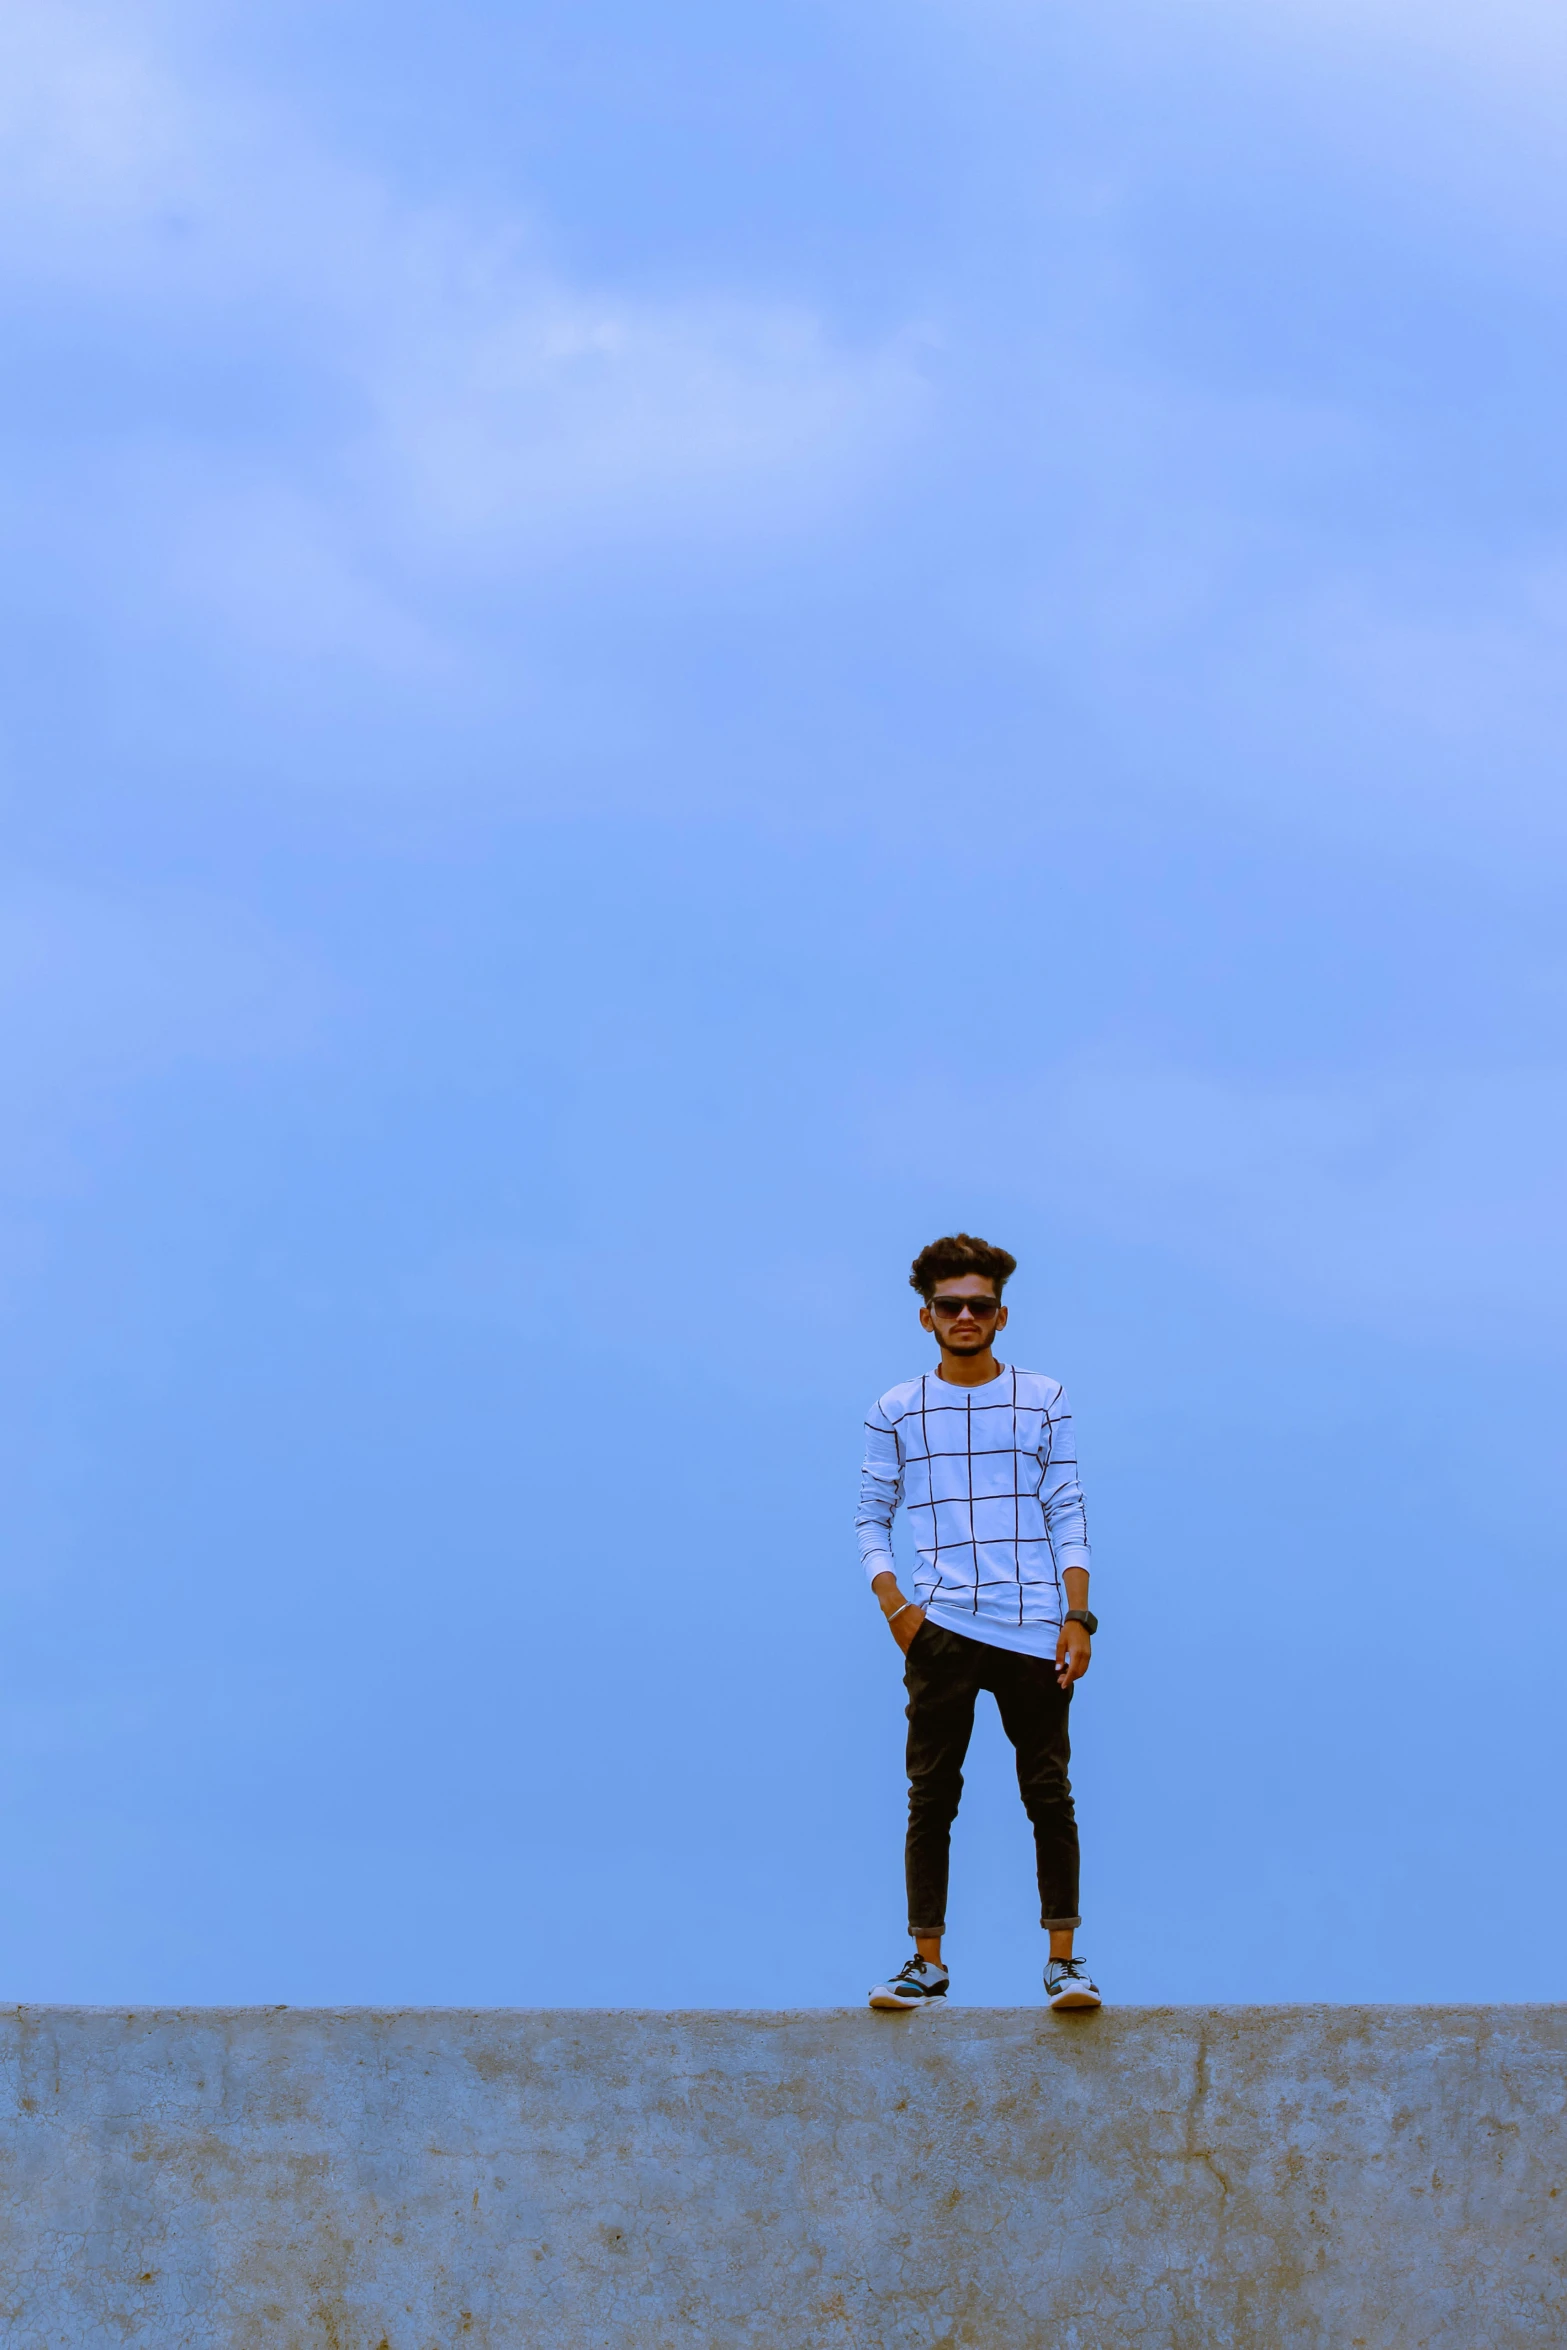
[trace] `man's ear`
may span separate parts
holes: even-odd
[[[998,1331],[1006,1327],[1008,1316],[1008,1310],[1005,1304],[1001,1304],[998,1309],[995,1326]]]

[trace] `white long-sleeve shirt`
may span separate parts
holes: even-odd
[[[1053,1657],[1064,1609],[1063,1571],[1091,1563],[1070,1412],[1062,1385],[1046,1375],[1004,1367],[999,1377],[972,1389],[930,1375],[895,1386],[880,1398],[869,1415],[857,1526],[863,1563],[870,1579],[894,1568],[890,1525],[901,1500],[907,1510],[919,1561],[911,1575],[913,1595],[933,1621],[954,1632],[1020,1652]]]

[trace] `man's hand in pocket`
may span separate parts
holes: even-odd
[[[893,1575],[888,1571],[877,1577],[872,1587],[900,1650],[906,1653],[925,1618],[925,1610],[916,1603],[905,1603]]]

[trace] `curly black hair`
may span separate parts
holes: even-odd
[[[925,1247],[913,1261],[909,1282],[928,1302],[938,1281],[976,1273],[992,1280],[998,1298],[1008,1277],[1016,1270],[1016,1259],[1008,1252],[968,1233],[961,1232],[937,1239]]]

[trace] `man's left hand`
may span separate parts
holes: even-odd
[[[1084,1625],[1074,1622],[1062,1624],[1059,1633],[1055,1659],[1058,1684],[1067,1689],[1087,1672],[1091,1659],[1091,1639]]]

